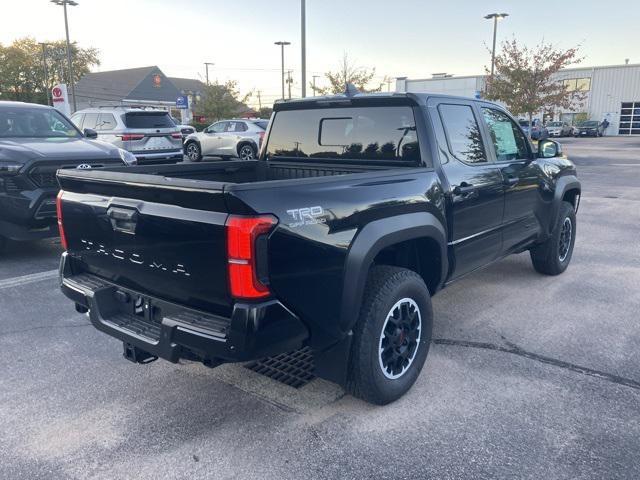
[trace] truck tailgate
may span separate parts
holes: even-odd
[[[232,306],[227,284],[227,268],[225,222],[227,217],[222,184],[201,181],[197,189],[189,180],[176,180],[174,184],[168,185],[149,175],[133,175],[107,172],[83,176],[83,172],[60,172],[58,177],[62,188],[61,206],[69,255],[73,256],[76,269],[93,274],[134,291],[219,314],[228,314]]]

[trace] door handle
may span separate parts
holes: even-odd
[[[476,187],[472,185],[465,182],[463,182],[459,185],[456,185],[453,189],[453,193],[456,195],[466,195],[472,193],[476,191]]]
[[[138,212],[135,210],[125,208],[111,207],[107,210],[107,216],[109,217],[113,230],[125,233],[133,234],[135,233],[138,217]]]
[[[515,176],[508,176],[504,178],[504,184],[508,186],[512,186],[516,185],[519,181],[519,178]]]

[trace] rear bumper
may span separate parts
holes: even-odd
[[[62,256],[60,268],[61,291],[78,305],[88,309],[91,322],[97,329],[153,355],[175,363],[181,358],[197,358],[206,363],[236,362],[253,360],[295,350],[302,347],[309,334],[306,326],[276,299],[254,304],[236,303],[229,318],[195,310],[156,298],[142,295],[87,273],[74,274],[66,251]],[[136,300],[139,305],[139,314],[134,313]]]

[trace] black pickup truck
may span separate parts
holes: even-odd
[[[65,117],[52,107],[19,102],[0,101],[0,252],[6,244],[8,239],[19,241],[40,239],[58,235],[55,198],[58,191],[56,171],[62,168],[80,168],[87,169],[132,164],[137,160],[129,153],[105,143],[92,140],[97,137],[96,132],[89,129],[82,133]]]
[[[313,352],[316,375],[341,384],[355,396],[381,405],[399,398],[415,382],[429,351],[433,319],[431,297],[446,285],[509,254],[529,251],[536,271],[553,276],[566,270],[572,256],[581,188],[574,165],[561,154],[560,145],[550,140],[540,141],[536,152],[512,117],[500,106],[480,100],[422,94],[349,94],[276,103],[259,160],[107,169],[100,171],[60,170],[58,176],[62,191],[57,202],[65,252],[60,263],[61,289],[98,329],[123,341],[127,359],[144,364],[158,357],[174,362],[188,358],[212,367],[225,362],[242,362],[305,348]]]

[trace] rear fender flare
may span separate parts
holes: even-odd
[[[386,247],[398,243],[419,238],[430,238],[436,241],[440,248],[440,256],[441,268],[439,289],[446,278],[448,267],[446,232],[442,222],[431,213],[423,212],[417,212],[373,221],[364,226],[357,235],[350,248],[346,261],[339,325],[343,332],[350,331],[358,318],[360,311],[369,270],[377,254]]]

